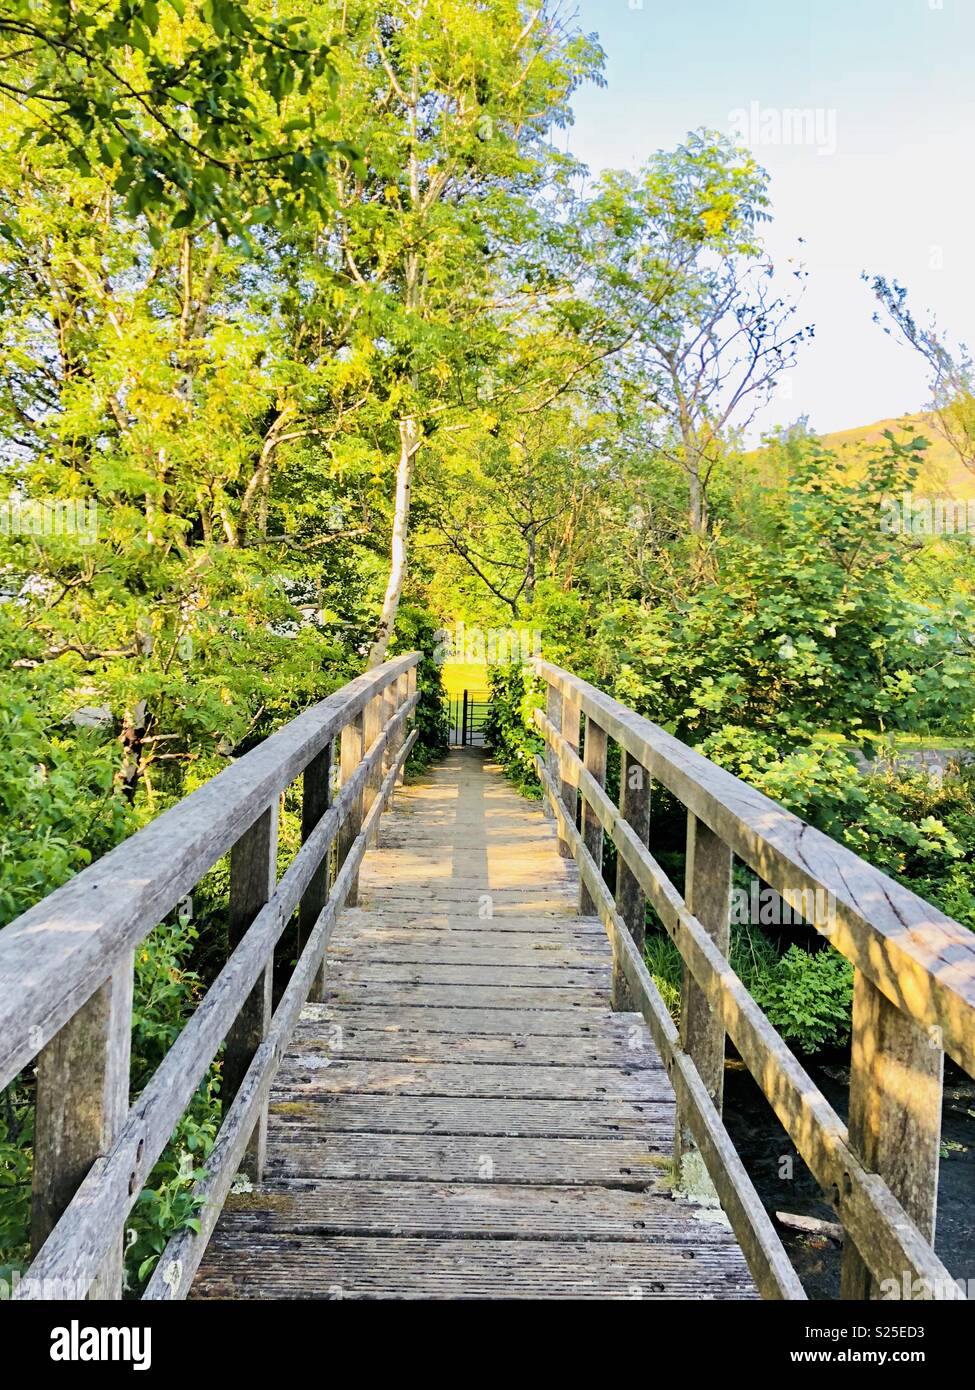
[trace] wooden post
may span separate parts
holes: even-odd
[[[630,754],[621,748],[619,811],[643,845],[648,845],[651,797],[649,772]],[[617,854],[616,906],[641,957],[644,949],[646,912],[646,898],[637,880],[625,862],[622,855]],[[619,1011],[631,1011],[634,1007],[628,987],[618,962],[614,957],[611,1000],[612,1008]]]
[[[562,737],[572,750],[578,755],[580,743],[580,729],[581,711],[578,699],[566,694],[562,699],[561,722]],[[576,768],[569,766],[562,778],[562,800],[572,824],[577,824],[578,808],[578,773]]]
[[[705,823],[689,812],[688,817],[685,881],[685,900],[690,911],[700,922],[723,955],[727,956],[730,944],[730,920],[732,873],[732,851]],[[721,1021],[712,1011],[706,997],[684,964],[682,977],[680,1034],[682,1047],[694,1063],[719,1114],[722,1109],[725,1051],[725,1032]],[[678,1105],[675,1135],[675,1163],[679,1183],[688,1177],[684,1160],[696,1148]]]
[[[878,1173],[929,1242],[934,1245],[939,1168],[944,1053],[939,1040],[899,1011],[858,969],[854,976],[851,1065],[848,1127],[851,1146],[869,1171]],[[878,1278],[873,1275],[848,1235],[844,1244],[840,1297],[851,1300],[877,1299],[880,1295]],[[880,1278],[894,1278],[902,1289],[903,1270],[882,1271]],[[843,1194],[838,1195],[841,1216]]]
[[[562,733],[562,695],[556,686],[548,684],[546,694],[546,716],[557,732]],[[546,768],[560,796],[563,792],[558,754],[556,748],[546,740],[545,755]],[[566,841],[559,835],[558,844],[559,853],[563,857],[569,857],[571,851]]]
[[[605,783],[607,754],[607,737],[605,731],[587,714],[585,721],[585,733],[583,759],[585,768],[602,787]],[[602,870],[603,830],[600,820],[588,803],[583,795],[581,832],[584,844],[593,858],[598,870]],[[597,906],[583,880],[580,885],[579,911],[582,916],[597,915]]]
[[[403,678],[402,697],[405,703],[410,701],[416,692],[417,686],[417,668],[414,664],[405,674]],[[409,720],[405,722],[402,730],[401,741],[405,740],[410,723],[416,724],[416,711],[414,711]],[[398,785],[402,785],[404,778],[404,769],[401,769],[396,780]]]
[[[330,742],[307,766],[303,775],[301,838],[304,843],[328,809],[331,797],[332,746]],[[303,949],[328,898],[331,847],[329,845],[299,904],[299,954]],[[324,959],[309,992],[309,1000],[320,1002],[324,997],[326,969]]]
[[[383,714],[384,694],[380,693],[372,698],[366,706],[364,713],[364,742],[363,755],[367,754],[381,731]],[[363,816],[367,815],[375,800],[382,777],[382,759],[366,780],[363,797]],[[373,834],[373,843],[378,843],[378,825]]]
[[[340,766],[341,782],[343,786],[347,784],[361,762],[364,749],[364,731],[365,725],[364,712],[360,712],[353,720],[342,729],[340,744]],[[338,835],[337,862],[338,870],[344,864],[351,846],[359,834],[363,818],[363,797],[361,792],[354,800],[341,824]],[[351,884],[346,900],[347,907],[355,907],[358,900],[358,875]]]
[[[279,805],[277,797],[272,804],[239,839],[231,850],[228,928],[228,946],[231,954],[261,909],[270,898],[275,888]],[[223,1114],[227,1111],[243,1080],[255,1052],[267,1034],[272,1013],[273,955],[243,1006],[227,1036],[224,1056],[221,1095]],[[261,1181],[266,1153],[267,1109],[265,1101],[241,1165],[242,1170],[255,1182]]]
[[[55,1226],[96,1159],[108,1152],[127,1116],[129,1100],[133,980],[133,953],[127,951],[107,980],[43,1049],[37,1059],[31,1219],[31,1249],[35,1256]],[[120,1228],[116,1245],[89,1289],[89,1299],[120,1300],[123,1286],[123,1232]],[[67,1289],[60,1296],[74,1296]]]

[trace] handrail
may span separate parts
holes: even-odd
[[[176,906],[268,806],[381,691],[416,664],[419,657],[412,652],[359,677],[295,719],[243,757],[78,874],[0,931],[0,1087],[7,1085],[106,980],[116,959],[133,947]]]
[[[267,1118],[267,1093],[296,1015],[322,975],[325,946],[337,913],[355,891],[358,867],[417,735],[405,727],[417,706],[416,671],[420,653],[410,653],[360,677],[303,715],[0,932],[0,979],[11,1036],[3,1040],[5,1065],[38,1052],[32,1240],[37,1258],[13,1294],[17,1299],[121,1295],[121,1226],[224,1040],[223,1121],[202,1195],[204,1234],[192,1253],[194,1271],[234,1174],[241,1163],[260,1178]],[[128,1080],[133,948],[230,847],[230,958],[134,1104],[129,1107]],[[304,776],[303,844],[279,881],[275,882],[278,795],[302,772]],[[270,1008],[274,949],[296,907],[302,908],[300,957],[272,1020]],[[333,794],[331,770],[333,741],[341,734],[341,790]],[[47,981],[46,1007],[39,989]]]
[[[972,1071],[975,1024],[975,938],[959,924],[725,771],[573,674],[539,660],[535,668],[548,687],[547,712],[534,712],[548,751],[536,764],[566,848],[579,862],[584,905],[601,917],[613,942],[616,971],[648,1023],[669,1067],[678,1093],[678,1158],[687,1148],[680,1131],[690,1129],[763,1293],[788,1297],[748,1196],[721,1151],[723,1126],[718,1136],[693,1087],[704,1078],[719,1118],[725,1032],[730,1037],[807,1164],[835,1206],[848,1236],[843,1275],[844,1297],[875,1296],[884,1279],[945,1299],[959,1296],[955,1283],[932,1249],[940,1130],[942,1048]],[[814,925],[856,966],[849,1131],[784,1043],[727,963],[732,851],[791,902],[800,902]],[[645,815],[652,778],[666,785],[687,807],[689,860],[686,902],[646,847],[646,820],[635,830],[627,813],[628,790],[621,785],[621,808],[604,791],[607,735],[625,752],[622,780],[633,771],[646,774]],[[643,901],[649,901],[679,949],[684,965],[681,1030],[678,1038],[642,960]],[[602,877],[602,832],[617,846],[619,874],[615,901]],[[838,926],[821,912],[823,893],[836,912]],[[580,718],[585,720],[584,754],[579,758]],[[582,803],[582,831],[576,829],[576,799]]]

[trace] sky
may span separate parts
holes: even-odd
[[[770,176],[774,219],[764,236],[777,267],[799,258],[808,272],[799,316],[817,331],[749,433],[807,416],[813,428],[824,434],[924,408],[928,396],[922,359],[873,323],[875,299],[860,273],[882,274],[906,286],[915,316],[925,322],[932,313],[953,341],[975,343],[975,277],[972,273],[975,127],[975,0],[564,0],[581,29],[596,33],[606,54],[606,89],[587,86],[574,97],[575,125],[559,140],[595,173],[607,168],[637,168],[654,150],[675,147],[691,129],[706,126],[733,135],[738,128]],[[800,126],[785,130],[785,111],[809,112]]]

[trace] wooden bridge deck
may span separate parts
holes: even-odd
[[[381,844],[363,860],[358,907],[342,913],[328,949],[328,1000],[305,1007],[271,1094],[268,1159],[262,1187],[230,1195],[191,1292],[208,1298],[485,1298],[542,1297],[751,1298],[756,1294],[740,1250],[724,1221],[669,1190],[675,1097],[641,1017],[609,1010],[610,948],[598,919],[577,916],[577,867],[559,856],[553,830],[538,806],[525,802],[477,752],[455,753],[423,780],[397,792],[395,808],[382,820]]]

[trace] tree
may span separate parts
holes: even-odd
[[[795,307],[773,291],[773,267],[762,249],[757,230],[768,208],[767,175],[747,153],[734,149],[725,137],[698,131],[673,153],[660,153],[637,175],[610,172],[585,210],[583,225],[595,296],[613,307],[633,336],[618,360],[641,390],[656,444],[681,467],[688,482],[688,521],[694,535],[703,535],[708,527],[708,487],[730,426],[744,427],[768,398],[779,375],[793,364],[797,347],[812,329],[790,329]]]

